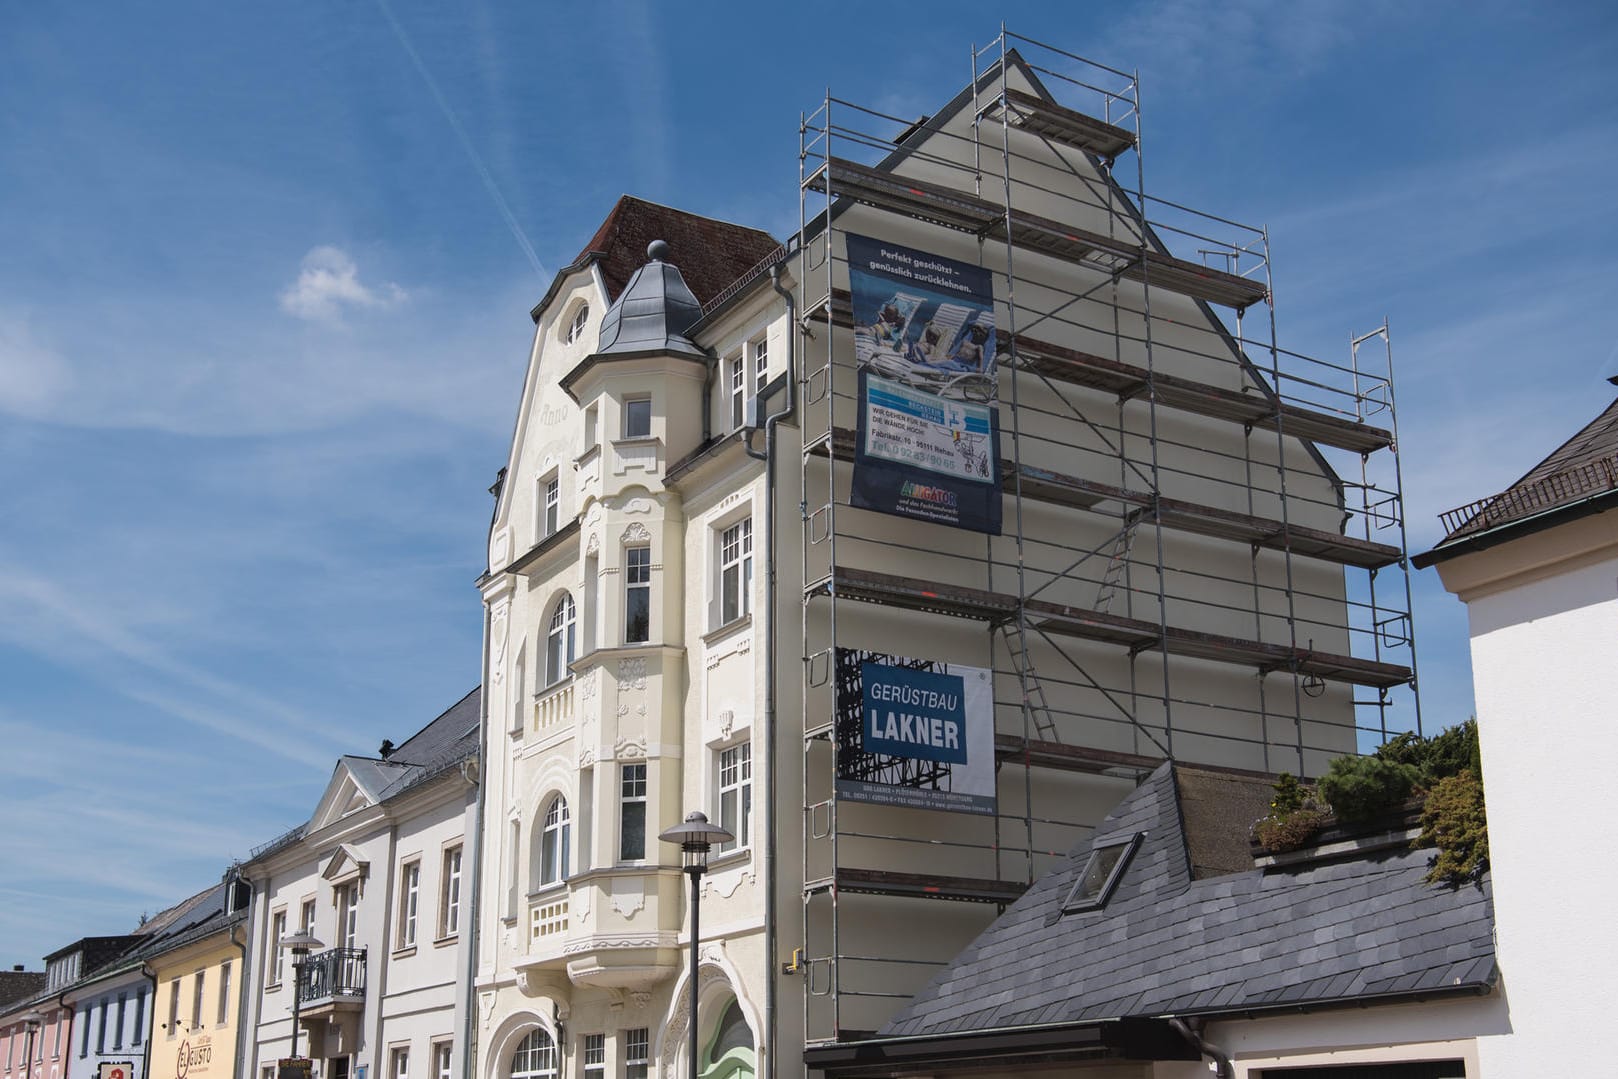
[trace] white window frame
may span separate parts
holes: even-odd
[[[536,478],[536,530],[538,539],[542,540],[555,534],[560,526],[560,480],[559,471],[553,469],[549,474]]]
[[[558,684],[571,676],[571,664],[577,657],[577,607],[571,593],[563,592],[552,607],[550,616],[547,622],[545,688]]]
[[[463,844],[457,843],[444,849],[440,892],[439,939],[444,940],[458,935],[460,924],[461,895],[463,860]]]
[[[580,1055],[584,1079],[605,1079],[606,1072],[605,1033],[586,1033],[581,1038]]]
[[[746,357],[744,351],[738,351],[726,359],[728,376],[727,389],[731,430],[741,430],[744,426],[746,415],[746,402],[748,385]]]
[[[761,336],[749,342],[748,347],[749,364],[753,374],[753,397],[762,396],[764,389],[768,382],[768,345],[767,336]]]
[[[400,904],[397,934],[397,948],[415,947],[417,940],[420,891],[421,859],[417,857],[403,862],[400,872]]]
[[[432,1048],[434,1072],[433,1079],[453,1079],[453,1042],[449,1040],[440,1040],[433,1043]]]
[[[202,1029],[204,1025],[202,1011],[206,985],[206,968],[201,968],[194,971],[192,1023],[192,1030]]]
[[[389,1072],[388,1079],[409,1079],[409,1061],[410,1053],[408,1045],[391,1047],[389,1054]]]
[[[624,398],[622,415],[623,421],[622,438],[627,440],[632,439],[650,438],[652,431],[652,399],[647,394]],[[645,408],[644,431],[638,430],[641,425],[634,419],[641,405]]]
[[[652,557],[650,544],[638,544],[624,547],[624,623],[623,636],[626,644],[648,643],[651,639],[652,614],[651,609],[651,575]],[[644,595],[646,616],[645,636],[632,637],[631,614],[633,598],[637,593]]]
[[[646,761],[621,763],[619,767],[619,808],[618,861],[632,863],[644,861],[646,857],[648,818],[648,799],[649,771]],[[629,824],[631,817],[639,817],[639,854],[628,854],[630,837]]]
[[[624,1079],[647,1079],[649,1072],[649,1028],[635,1028],[624,1031]]]
[[[734,840],[716,847],[721,853],[750,847],[752,822],[753,778],[752,744],[749,739],[715,750],[715,821],[734,834]],[[727,798],[731,804],[727,820]]]
[[[307,934],[312,934],[317,916],[318,904],[316,898],[310,897],[303,900],[301,907],[301,914],[300,931]]]
[[[270,931],[267,938],[267,945],[270,950],[270,960],[266,965],[271,973],[269,985],[276,986],[281,984],[283,973],[284,954],[280,941],[285,937],[288,911],[284,908],[272,913]]]
[[[559,1053],[557,1045],[548,1031],[541,1027],[536,1027],[520,1042],[507,1065],[508,1079],[556,1079],[559,1075]],[[537,1037],[543,1043],[530,1046],[529,1041]],[[522,1062],[524,1066],[519,1070],[518,1063],[520,1057],[527,1057]]]
[[[359,882],[357,879],[335,885],[333,901],[337,916],[336,947],[347,949],[358,948],[358,924]]]
[[[564,795],[557,793],[547,802],[541,828],[539,873],[538,882],[540,889],[564,882],[568,878],[571,847],[571,818],[568,803]]]
[[[232,965],[230,960],[225,960],[220,965],[220,979],[218,993],[218,1005],[216,1025],[222,1027],[228,1024],[229,1016],[229,1006],[231,985]],[[115,1049],[121,1046],[121,1028],[119,1034],[115,1035]],[[119,1027],[122,1027],[122,1008],[120,1007]]]
[[[753,536],[752,519],[749,514],[715,528],[715,629],[750,615],[751,610],[753,559]]]
[[[590,310],[588,302],[581,301],[574,308],[564,331],[564,340],[566,344],[572,344],[579,340],[588,324]]]

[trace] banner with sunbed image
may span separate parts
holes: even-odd
[[[851,503],[862,508],[994,534],[1002,530],[993,289],[990,271],[967,263],[850,233],[846,238],[859,386],[859,413]]]

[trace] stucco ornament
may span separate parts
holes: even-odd
[[[647,755],[647,745],[645,739],[637,739],[621,738],[614,744],[614,758],[621,760],[632,760],[645,759]]]
[[[622,512],[631,515],[648,514],[652,511],[654,503],[649,497],[635,497],[629,499],[623,504]]]
[[[621,543],[625,544],[650,542],[651,534],[644,524],[637,522],[632,522],[624,531],[621,536]]]
[[[618,685],[621,690],[644,690],[646,681],[646,661],[644,656],[620,660],[618,674]]]
[[[492,686],[497,686],[503,683],[509,619],[509,601],[502,599],[492,609],[490,617],[490,636],[491,646],[490,681]]]
[[[614,878],[612,882],[611,895],[611,907],[628,922],[645,906],[645,893],[643,881],[637,877],[630,878]]]
[[[664,1028],[663,1044],[669,1046],[683,1046],[689,1018],[691,985],[687,979],[670,1010],[670,1017]],[[702,1000],[717,982],[730,986],[729,980],[719,965],[721,951],[704,947],[699,954],[698,1001]],[[688,1064],[680,1060],[678,1052],[665,1053],[662,1072],[666,1079],[681,1079]]]
[[[497,570],[509,564],[511,541],[509,530],[499,529],[491,538],[489,553],[489,566],[491,570]]]
[[[599,554],[600,548],[600,540],[599,533],[592,531],[586,542],[585,550],[586,556],[594,556]]]

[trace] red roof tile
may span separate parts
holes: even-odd
[[[615,300],[625,287],[632,273],[647,261],[646,248],[651,241],[661,239],[670,244],[669,262],[676,266],[698,301],[705,304],[779,247],[779,242],[763,231],[705,217],[623,195],[575,261],[575,266],[595,255],[610,297]]]

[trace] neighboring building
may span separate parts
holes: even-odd
[[[690,1000],[699,1002],[697,1070],[710,1077],[796,1073],[804,1048],[866,1039],[945,962],[1052,868],[1164,759],[1307,774],[1389,730],[1413,690],[1407,615],[1387,605],[1404,553],[1372,528],[1398,519],[1398,488],[1375,479],[1392,452],[1388,379],[1256,344],[1241,313],[1268,300],[1261,230],[1241,234],[1214,267],[1172,257],[1111,169],[1139,135],[1057,104],[1031,63],[1006,50],[936,115],[906,126],[830,99],[803,122],[803,231],[784,249],[760,232],[624,197],[532,312],[536,328],[482,577],[487,657],[474,1079],[684,1075]],[[677,854],[656,837],[696,808],[735,834],[704,877],[700,972],[693,986],[683,963],[691,926]],[[968,711],[865,730],[866,677]],[[1133,85],[1091,110],[1114,119],[1134,113]],[[1047,53],[1038,69],[1060,91],[1072,57]],[[1165,230],[1184,249],[1218,244]]]
[[[472,848],[481,694],[476,690],[396,748],[386,742],[378,758],[343,756],[309,822],[255,852],[239,870],[254,886],[242,1079],[272,1076],[278,1059],[290,1055],[294,993],[301,993],[298,1054],[313,1058],[315,1075],[323,1079],[436,1079],[461,1074],[467,1001],[463,939],[470,929]],[[323,945],[307,958],[301,985],[294,978],[294,957],[280,946],[282,937],[300,931],[312,932]]]
[[[35,996],[44,986],[46,977],[43,971],[31,972],[19,964],[9,971],[0,971],[0,1010],[9,1007],[13,1002]]]
[[[141,940],[137,935],[85,937],[47,955],[44,985],[40,991],[10,1002],[0,1014],[0,1039],[4,1044],[5,1079],[68,1079],[71,1061],[74,1008],[69,1001],[71,991],[82,977],[109,964]]]
[[[1210,1073],[1237,1079],[1354,1079],[1359,1076],[1404,1079],[1550,1073],[1479,1070],[1479,1039],[1510,1029],[1512,1021],[1495,965],[1488,877],[1460,889],[1425,882],[1432,852],[1411,850],[1407,827],[1331,835],[1303,850],[1255,859],[1248,842],[1250,824],[1269,810],[1271,778],[1166,764],[1120,804],[1065,867],[1047,875],[964,951],[874,1037],[811,1051],[810,1065],[830,1077],[928,1074],[1019,1075],[1035,1070],[1134,1079],[1195,1079]]]
[[[1443,514],[1447,534],[1441,544],[1413,559],[1418,567],[1436,566],[1445,587],[1467,604],[1477,718],[1487,801],[1500,970],[1515,1000],[1533,1005],[1512,1010],[1510,1035],[1483,1041],[1480,1054],[1489,1075],[1578,1074],[1611,1055],[1603,1031],[1608,1020],[1606,977],[1618,962],[1618,926],[1611,914],[1618,876],[1605,852],[1612,846],[1603,798],[1618,751],[1618,682],[1610,673],[1618,626],[1618,404],[1614,403],[1505,491]]]
[[[103,1063],[121,1068],[126,1079],[143,1079],[147,1076],[154,1010],[153,983],[146,959],[172,935],[194,927],[210,896],[219,892],[216,884],[144,920],[130,936],[131,945],[102,965],[86,971],[63,996],[73,1008],[77,1037],[68,1074],[71,1079],[93,1079],[100,1076]]]
[[[151,1079],[238,1079],[238,1061],[244,1049],[239,1020],[251,967],[247,946],[251,888],[234,867],[220,884],[202,894],[169,924],[161,938],[138,952],[157,994],[152,1013],[156,1028],[149,1036],[146,1075]]]

